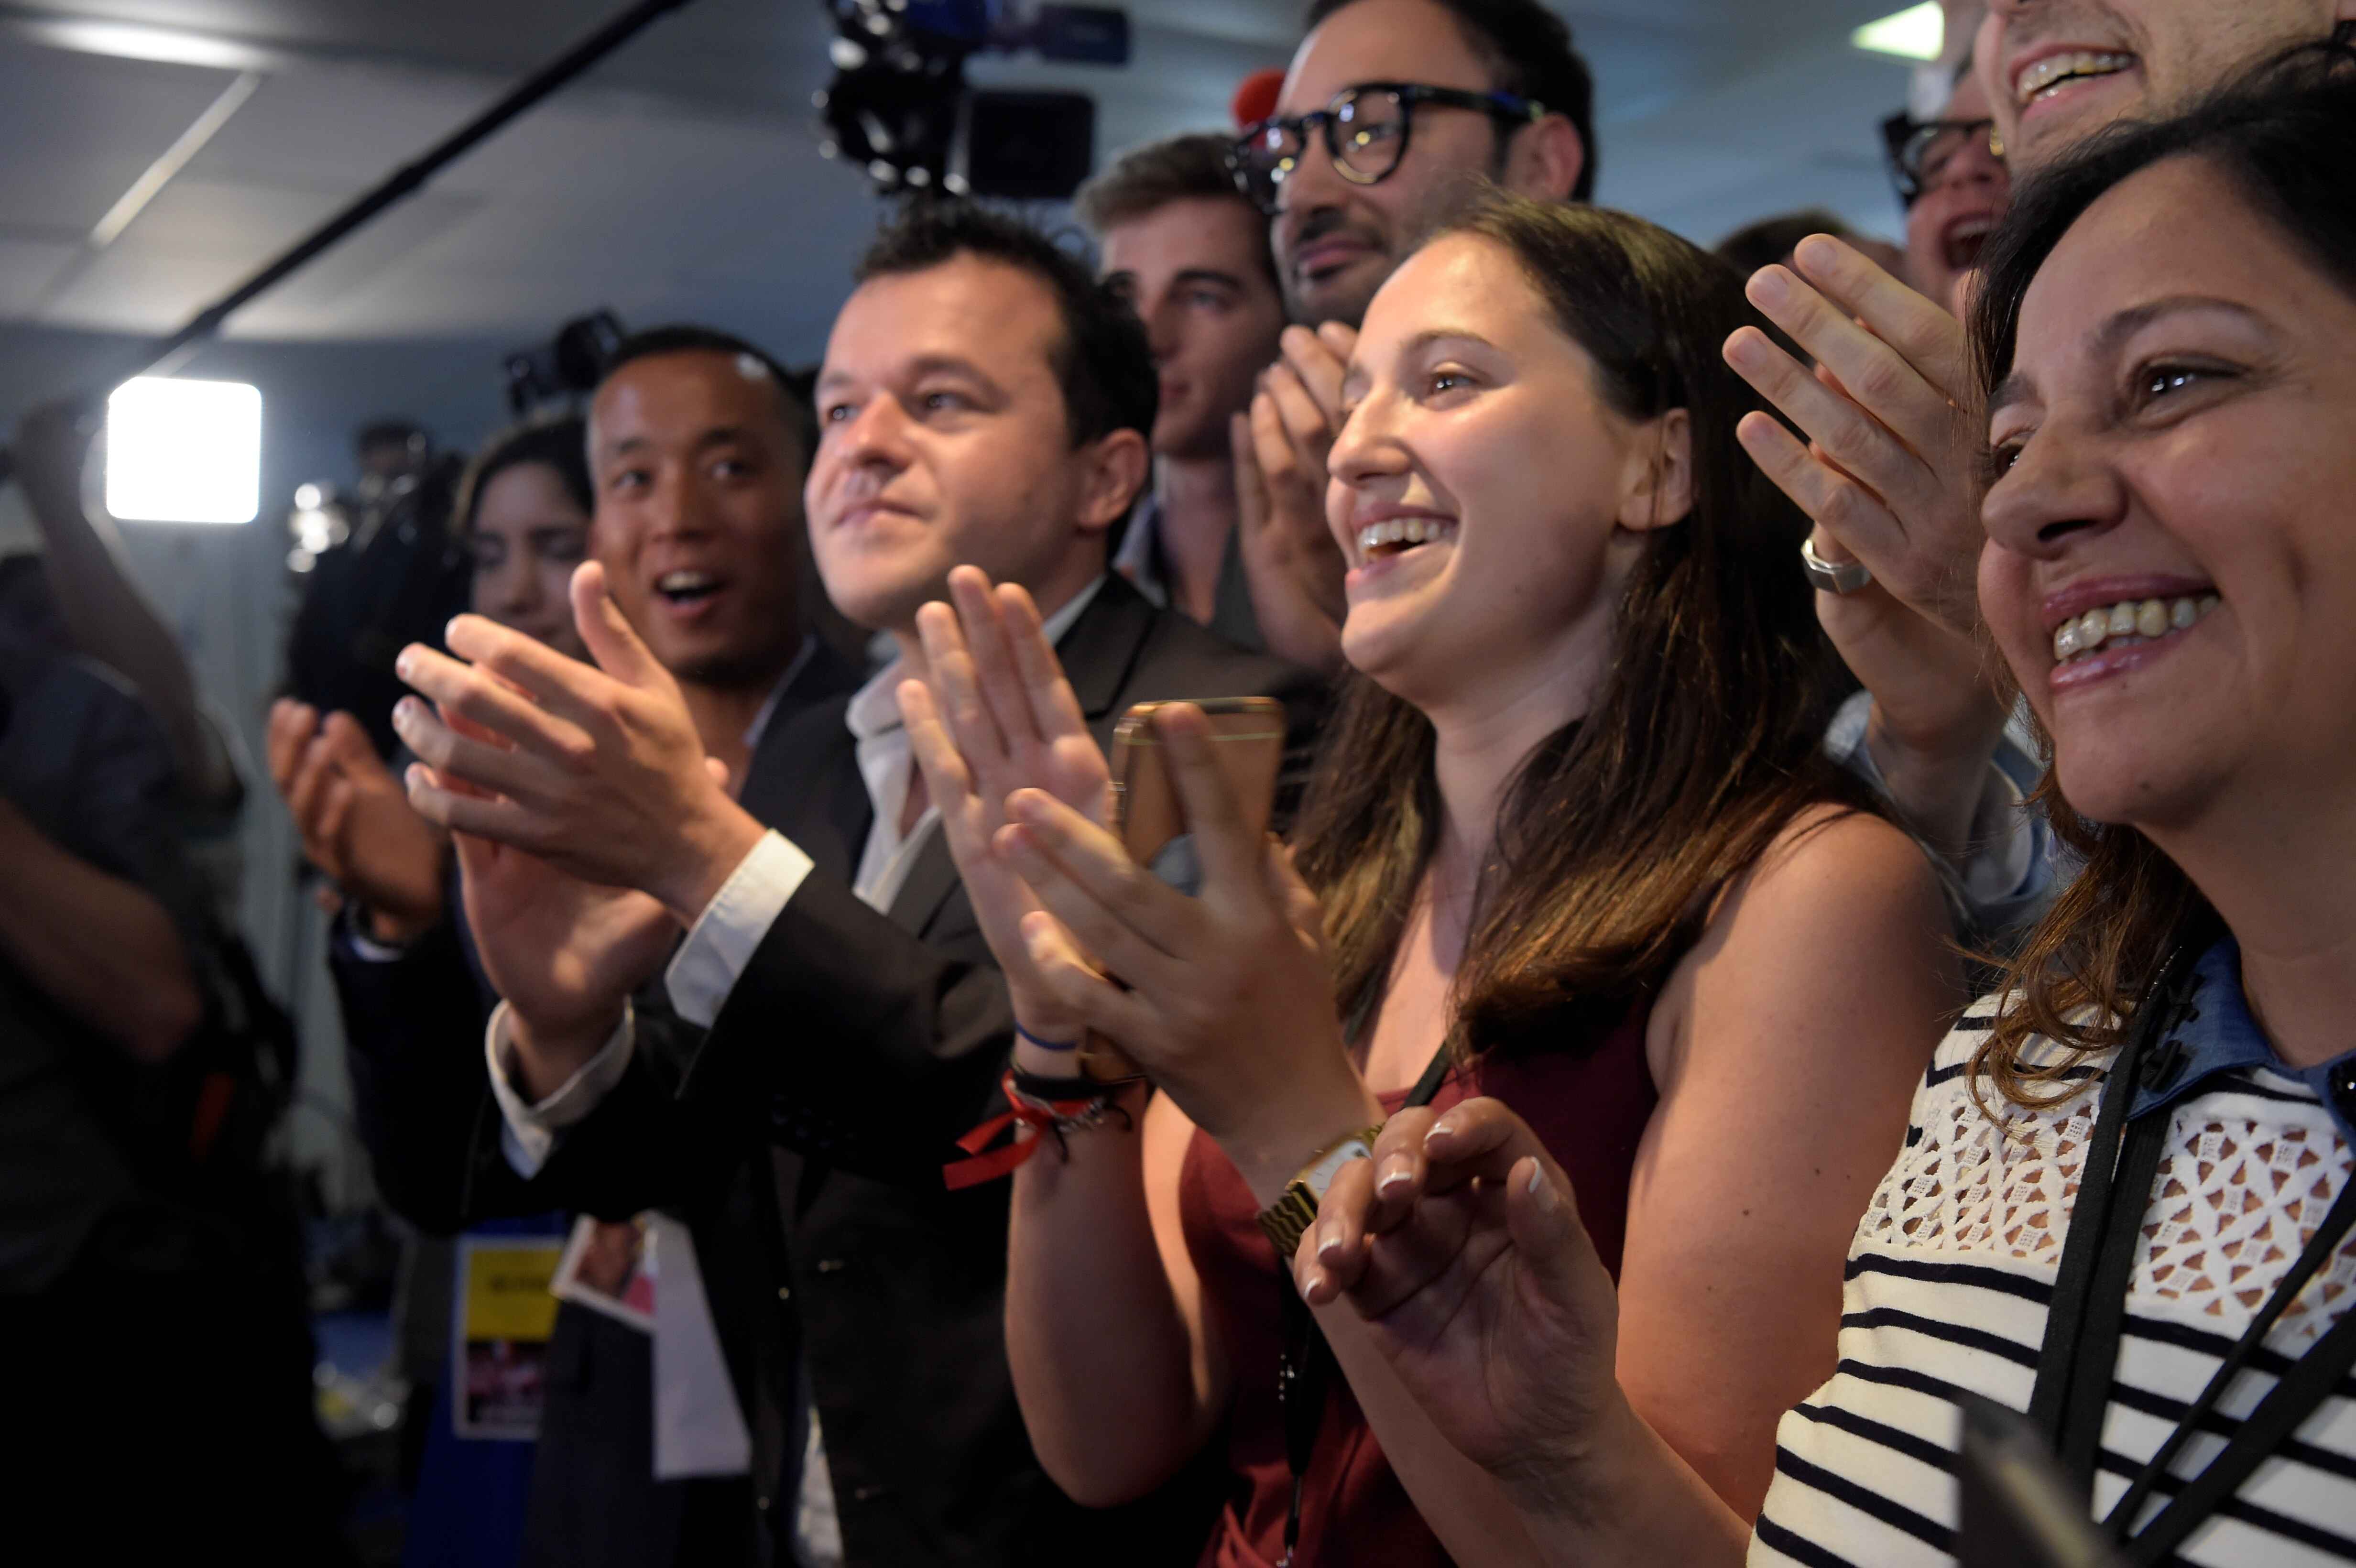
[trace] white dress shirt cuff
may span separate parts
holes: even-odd
[[[536,1103],[527,1103],[514,1085],[511,1074],[510,1008],[503,999],[495,1009],[486,1029],[486,1049],[491,1088],[503,1117],[502,1151],[511,1168],[526,1180],[536,1177],[552,1151],[559,1132],[584,1119],[621,1080],[630,1062],[634,1049],[634,1011],[626,1001],[623,1018],[602,1049],[552,1093]]]
[[[666,972],[666,983],[674,1008],[683,1020],[705,1029],[711,1028],[762,940],[814,866],[806,852],[777,833],[769,831],[747,854],[697,920]]]

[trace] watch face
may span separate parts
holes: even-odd
[[[1333,1150],[1301,1179],[1321,1200],[1339,1172],[1353,1160],[1372,1157],[1372,1148],[1366,1139],[1354,1136]]]

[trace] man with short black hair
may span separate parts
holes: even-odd
[[[1204,1518],[1082,1512],[1053,1488],[1029,1450],[1006,1367],[1001,1324],[1007,1193],[1002,1184],[947,1189],[957,1138],[999,1109],[1014,1016],[916,773],[894,692],[926,658],[915,618],[962,563],[1029,590],[1099,741],[1134,701],[1235,693],[1291,698],[1298,735],[1312,719],[1308,683],[1286,666],[1232,649],[1107,571],[1108,541],[1145,479],[1157,385],[1140,324],[1070,256],[1025,226],[960,203],[913,209],[878,238],[833,328],[816,391],[822,436],[807,487],[815,554],[833,603],[860,625],[890,633],[901,657],[854,695],[808,711],[767,738],[754,773],[775,803],[776,832],[717,787],[671,682],[614,610],[594,564],[575,579],[575,606],[595,669],[470,620],[453,626],[454,660],[412,646],[403,672],[451,718],[497,733],[494,746],[417,706],[402,730],[429,767],[412,781],[419,808],[459,831],[467,896],[487,968],[508,999],[488,1040],[504,1119],[478,1146],[477,1188],[616,1214],[708,1191],[713,1172],[766,1147],[774,1177],[758,1194],[777,1253],[775,1293],[712,1303],[734,1364],[771,1344],[798,1350],[758,1360],[751,1410],[762,1513],[776,1556],[807,1563],[958,1563],[1189,1558]],[[665,979],[680,1024],[636,1015],[626,985],[648,937],[684,930]]]
[[[759,813],[776,809],[765,739],[805,709],[852,688],[857,672],[805,631],[803,486],[815,425],[788,373],[752,343],[706,326],[663,326],[624,340],[611,359],[588,411],[587,453],[594,506],[588,547],[624,612],[676,687],[702,747]],[[709,1347],[713,1330],[689,1314],[659,1313],[653,1339],[567,1302],[550,1346],[550,1397],[526,1525],[527,1563],[697,1563],[742,1558],[753,1534],[741,1461],[732,1482],[707,1456],[684,1485],[653,1485],[698,1438],[674,1420],[658,1436],[659,1378]],[[347,918],[330,948],[347,1028],[357,1118],[388,1202],[423,1231],[450,1232],[475,1217],[568,1207],[467,1182],[478,1125],[498,1125],[481,1038],[493,997],[476,972],[473,933],[445,919],[403,948],[390,948]],[[766,1166],[745,1148],[678,1213],[686,1229],[661,1264],[675,1297],[701,1277],[725,1326],[755,1320],[744,1302],[769,1272],[769,1232],[754,1220]],[[332,763],[333,736],[315,741],[318,717],[284,703],[273,717],[273,771],[286,774],[290,802],[319,798],[309,774]],[[659,929],[616,972],[625,987],[662,963],[676,935]],[[739,1442],[724,1397],[694,1413],[701,1437]],[[736,1333],[746,1347],[737,1384],[750,1387],[762,1347]],[[376,766],[372,752],[350,759],[352,768]]]
[[[1333,320],[1355,329],[1377,287],[1428,232],[1472,193],[1476,176],[1539,199],[1585,201],[1593,194],[1596,164],[1592,75],[1573,46],[1569,26],[1538,0],[1313,0],[1274,119],[1238,144],[1238,175],[1272,219],[1280,274],[1294,322],[1311,327]]]

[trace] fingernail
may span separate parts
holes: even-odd
[[[445,645],[452,639],[462,617],[454,617],[445,624],[444,633],[444,639]]]
[[[1428,1146],[1434,1141],[1452,1136],[1457,1130],[1457,1125],[1451,1117],[1443,1117],[1434,1123],[1427,1134],[1426,1142]]]
[[[398,677],[405,681],[411,677],[413,657],[408,648],[404,647],[396,658],[395,672]]]
[[[1301,1277],[1300,1291],[1304,1298],[1310,1297],[1323,1286],[1326,1277],[1323,1270],[1312,1266]]]
[[[1533,1173],[1526,1185],[1527,1193],[1542,1211],[1551,1211],[1558,1206],[1558,1197],[1550,1182],[1547,1179],[1543,1165],[1534,1165]]]
[[[1802,242],[1795,251],[1794,260],[1803,267],[1815,272],[1823,272],[1837,264],[1838,254],[1832,241],[1821,236],[1812,236]]]
[[[412,722],[415,716],[416,701],[410,698],[404,698],[396,702],[392,717],[396,728],[404,728]]]
[[[1402,1153],[1394,1153],[1386,1157],[1378,1168],[1376,1184],[1377,1191],[1384,1196],[1391,1196],[1397,1190],[1408,1185],[1412,1179],[1413,1163],[1410,1157]]]
[[[1318,1256],[1327,1262],[1336,1261],[1343,1246],[1343,1239],[1338,1226],[1330,1225],[1320,1228],[1316,1251]]]
[[[1789,297],[1790,291],[1786,274],[1780,266],[1772,266],[1757,272],[1751,281],[1749,290],[1751,299],[1763,305],[1779,304]]]

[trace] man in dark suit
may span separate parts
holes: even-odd
[[[619,346],[591,406],[585,458],[595,512],[587,541],[663,666],[677,676],[703,747],[744,780],[762,736],[857,685],[857,671],[804,630],[802,486],[815,428],[787,374],[750,344],[711,329],[678,325],[639,334]],[[272,716],[273,765],[315,859],[336,871],[348,901],[329,950],[344,1013],[357,1118],[388,1205],[430,1234],[452,1233],[468,1221],[464,1181],[482,1117],[497,1127],[481,1038],[497,997],[480,974],[471,933],[455,912],[402,940],[379,917],[355,923],[356,906],[382,909],[368,871],[392,858],[354,838],[399,839],[384,814],[413,816],[356,726],[321,726],[309,711],[284,702]],[[548,1398],[524,1527],[524,1564],[704,1563],[743,1559],[751,1535],[750,1491],[742,1476],[656,1481],[656,1350],[649,1335],[570,1301],[561,1305],[548,1354]],[[704,1272],[733,1280],[756,1265],[767,1243],[748,1216],[752,1162],[745,1162],[687,1215]],[[342,770],[344,793],[368,806],[331,811],[320,773]],[[446,1297],[426,1333],[448,1344]],[[695,1264],[674,1255],[669,1272],[676,1286]]]
[[[1006,1370],[1001,1321],[1007,1195],[1001,1183],[951,1192],[940,1179],[957,1136],[992,1115],[1013,1027],[1008,999],[923,794],[892,693],[923,657],[914,619],[960,562],[1031,591],[1100,742],[1134,701],[1237,694],[1283,697],[1305,732],[1318,706],[1310,678],[1151,606],[1105,568],[1108,538],[1145,479],[1157,389],[1141,328],[1073,259],[1023,226],[952,204],[911,213],[878,240],[834,328],[817,390],[822,439],[808,488],[814,549],[831,600],[854,624],[891,633],[901,658],[848,700],[812,710],[767,736],[740,806],[713,784],[666,677],[605,599],[594,566],[575,580],[575,605],[598,669],[571,663],[471,620],[453,626],[454,659],[409,649],[403,673],[442,709],[405,709],[402,733],[432,767],[412,781],[418,807],[459,830],[469,909],[507,1006],[493,1027],[503,1123],[477,1146],[475,1202],[560,1201],[615,1214],[707,1189],[748,1144],[769,1146],[774,1273],[711,1290],[732,1370],[755,1421],[755,1474],[769,1548],[778,1562],[872,1563],[1192,1560],[1208,1519],[1181,1504],[1089,1516],[1055,1493],[1030,1452]],[[689,930],[664,978],[678,1021],[644,1017],[627,1004],[647,932]]]

